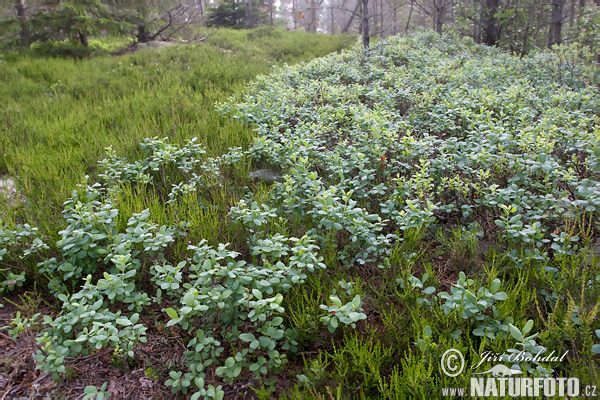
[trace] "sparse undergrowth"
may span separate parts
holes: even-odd
[[[181,339],[180,359],[157,374],[172,391],[196,398],[223,398],[251,389],[260,397],[285,396],[295,398],[439,398],[441,387],[467,387],[469,373],[452,379],[441,373],[440,356],[453,346],[475,366],[484,350],[500,354],[551,352],[568,355],[563,362],[516,362],[512,367],[527,376],[575,376],[588,385],[598,382],[598,348],[600,273],[597,246],[600,147],[598,70],[584,49],[564,47],[519,59],[495,49],[425,33],[387,39],[368,52],[359,47],[259,77],[243,98],[233,98],[219,106],[222,115],[258,129],[255,141],[219,155],[193,140],[177,144],[165,139],[145,139],[141,145],[142,157],[128,158],[111,148],[99,166],[98,183],[84,183],[65,204],[66,225],[54,246],[29,225],[0,230],[0,261],[13,268],[4,271],[3,291],[20,290],[33,282],[44,283],[63,305],[58,315],[19,316],[11,335],[35,325],[41,347],[36,357],[39,367],[59,379],[67,374],[69,361],[114,348],[124,369],[138,365],[136,349],[146,341],[147,330],[159,329]],[[249,165],[281,169],[284,179],[269,186],[252,183],[247,177]],[[107,387],[94,388],[85,389],[91,396]]]

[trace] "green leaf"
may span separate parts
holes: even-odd
[[[355,309],[358,309],[360,307],[361,303],[361,299],[359,295],[357,295],[353,298],[352,303]]]
[[[271,339],[265,336],[261,336],[259,339],[260,346],[264,348],[267,347],[271,343]]]
[[[498,279],[494,279],[491,284],[490,288],[490,292],[493,294],[497,292],[501,286],[501,281]]]
[[[492,299],[500,301],[504,301],[508,299],[508,295],[504,292],[497,292],[499,293],[495,293],[492,297]]]
[[[184,296],[183,300],[186,305],[191,307],[194,306],[195,302],[195,298],[194,294],[190,291]]]
[[[423,290],[423,294],[428,295],[435,293],[435,287],[431,286],[430,286]]]
[[[94,394],[98,393],[97,387],[92,385],[91,385],[84,387],[84,393],[89,394]]]
[[[477,302],[477,298],[476,297],[471,291],[467,290],[464,292],[467,299],[468,300],[472,303],[474,304]]]
[[[527,335],[531,330],[532,329],[534,324],[533,320],[529,319],[531,320],[528,320],[524,327],[522,331],[523,335]]]
[[[258,300],[262,300],[262,293],[257,289],[252,289],[252,293]]]
[[[362,313],[355,312],[351,312],[349,315],[349,317],[353,322],[357,322],[359,320],[366,318],[364,314]]]
[[[520,221],[522,217],[522,215],[518,214],[514,216],[509,220],[510,225],[511,224],[515,224],[515,223]]]
[[[249,333],[243,333],[239,335],[239,339],[245,342],[252,342],[254,339],[255,341],[255,336],[253,334]]]
[[[204,378],[200,377],[195,377],[194,381],[196,386],[200,389],[204,388]]]
[[[172,308],[167,308],[166,311],[167,315],[172,319],[178,319],[179,317],[176,311]]]
[[[260,367],[261,366],[257,363],[254,363],[250,365],[249,368],[250,371],[253,372],[257,371]]]
[[[509,332],[513,338],[520,342],[524,341],[523,340],[523,336],[519,329],[514,326],[515,325],[509,324]]]
[[[132,325],[132,323],[128,318],[124,317],[121,317],[116,319],[116,323],[123,326],[128,326]]]
[[[338,307],[342,307],[342,303],[340,299],[336,296],[330,296],[330,299],[333,304]]]

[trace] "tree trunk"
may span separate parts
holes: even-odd
[[[378,32],[380,30],[378,26],[378,18],[379,14],[378,9],[378,0],[374,0],[373,7],[373,18],[374,16],[373,24],[373,28],[375,32]]]
[[[83,31],[79,30],[78,33],[78,37],[81,44],[86,47],[90,47],[88,45],[88,40],[86,35]]]
[[[368,1],[370,0],[362,0],[362,31],[363,45],[365,48],[369,48],[370,42],[369,22],[368,7]]]
[[[577,34],[579,34],[581,29],[582,18],[586,4],[586,0],[580,0],[579,3],[577,19]]]
[[[273,4],[274,0],[268,0],[269,2],[269,22],[270,26],[272,26],[274,25],[273,8]]]
[[[316,32],[317,27],[317,23],[316,10],[315,0],[311,0],[310,3],[310,20],[309,31],[312,32]]]
[[[562,19],[563,15],[563,9],[565,0],[552,0],[552,6],[550,28],[548,45],[549,47],[560,44],[562,40],[561,32],[563,23]]]
[[[413,11],[414,5],[414,1],[412,0],[410,2],[410,8],[406,26],[405,31],[406,32],[408,31],[410,24]]]
[[[150,33],[147,29],[145,25],[146,24],[142,24],[138,26],[137,41],[140,43],[145,43],[150,41]]]
[[[361,0],[357,0],[357,4],[354,11],[351,15],[348,21],[342,30],[341,34],[342,33],[343,34],[347,33],[350,28],[355,17],[358,13],[361,8],[361,4],[362,6]],[[362,32],[362,27],[361,30]]]
[[[299,0],[292,0],[292,16],[293,18],[294,30],[298,29],[297,28],[298,23],[297,6],[297,1]]]
[[[330,34],[333,35],[335,34],[335,29],[334,4],[334,0],[330,0]]]
[[[485,0],[485,8],[483,12],[484,16],[483,21],[483,43],[489,46],[494,46],[497,44],[499,37],[499,33],[498,22],[496,16],[495,16],[498,10],[499,4],[499,0]]]
[[[570,31],[573,27],[575,18],[576,11],[575,10],[575,5],[577,1],[578,0],[570,0],[569,22],[569,29]]]
[[[391,6],[393,10],[393,30],[392,34],[395,35],[396,35],[398,31],[397,28],[397,8],[392,4]],[[389,7],[389,4],[388,5]]]
[[[437,33],[441,35],[442,34],[443,22],[443,8],[441,3],[445,0],[433,0],[433,28]]]
[[[478,18],[473,18],[473,38],[475,43],[480,44],[482,35],[482,28],[485,14],[485,10],[482,3],[480,3],[484,0],[473,0],[473,7],[475,8],[477,3],[479,4],[480,10]]]
[[[24,0],[15,0],[15,6],[20,27],[20,34],[19,32],[20,37],[21,45],[25,45],[29,44],[29,30],[27,25],[26,10]]]
[[[384,26],[384,4],[383,0],[380,0],[380,32],[381,30],[380,37],[383,38],[384,36],[385,31]]]
[[[254,28],[254,22],[253,3],[252,5],[253,0],[246,0],[246,10],[245,8],[246,16],[246,22],[247,28]]]

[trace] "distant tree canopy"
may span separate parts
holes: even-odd
[[[265,23],[265,15],[260,8],[261,5],[254,1],[239,2],[235,0],[229,0],[223,2],[216,7],[210,8],[208,14],[206,21],[206,25],[210,27],[228,27],[237,29],[244,28],[252,28]]]
[[[48,0],[41,2],[34,0],[16,0],[12,5],[4,4],[4,12],[0,14],[0,39],[4,44],[24,46],[26,47],[34,43],[55,42],[67,41],[86,47],[90,36],[123,35],[133,36],[137,42],[146,42],[155,39],[168,29],[175,31],[183,25],[199,21],[194,18],[198,13],[198,7],[187,5],[178,1],[170,0],[160,2],[128,0]],[[13,16],[9,11],[11,7],[15,10]]]
[[[124,33],[132,28],[132,23],[135,19],[133,14],[116,13],[111,7],[94,0],[75,0],[67,2],[45,3],[43,7],[38,8],[25,22],[25,35],[21,35],[20,40],[26,43],[70,39],[78,42],[84,46],[88,46],[88,37],[97,34],[102,31],[110,33]]]

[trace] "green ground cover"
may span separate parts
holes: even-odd
[[[452,347],[464,353],[468,369],[477,364],[485,351],[501,354],[553,352],[566,355],[562,362],[514,361],[510,366],[528,377],[578,377],[583,385],[599,383],[598,356],[600,352],[598,228],[600,139],[599,70],[584,52],[570,46],[520,57],[465,41],[423,32],[384,40],[368,51],[358,47],[291,67],[283,67],[256,79],[243,94],[220,100],[215,120],[233,128],[219,143],[207,135],[176,136],[165,125],[136,146],[112,146],[89,180],[64,204],[64,219],[53,238],[28,226],[4,226],[0,236],[0,259],[8,268],[2,284],[7,295],[37,288],[58,312],[33,318],[36,307],[26,307],[28,322],[12,322],[11,334],[39,331],[37,365],[63,385],[73,378],[75,360],[108,351],[109,362],[126,376],[129,370],[140,371],[179,395],[195,398],[228,398],[248,392],[261,398],[439,398],[443,387],[468,387],[471,370],[454,378],[443,374],[441,363],[444,352]],[[247,172],[260,168],[278,169],[283,179],[269,184],[250,180]],[[149,341],[162,337],[171,358],[146,358]],[[103,382],[99,376],[87,390],[93,395]],[[485,361],[477,371],[486,370],[496,363]],[[165,337],[178,339],[171,349]]]
[[[38,227],[47,235],[57,234],[62,222],[62,205],[85,174],[96,176],[98,161],[103,158],[106,147],[110,146],[120,154],[134,157],[140,154],[137,144],[145,137],[168,137],[175,143],[181,143],[186,139],[198,136],[210,154],[221,154],[230,147],[247,144],[252,139],[252,129],[241,125],[236,121],[220,118],[213,104],[243,89],[248,82],[258,74],[269,72],[273,64],[303,61],[338,50],[347,43],[348,38],[339,36],[313,35],[275,30],[263,29],[252,32],[221,30],[202,43],[143,51],[116,57],[95,57],[86,60],[52,59],[10,54],[0,57],[6,62],[0,63],[0,130],[0,174],[16,177],[20,191],[27,200],[18,210],[5,213],[5,222],[16,223],[27,222]]]

